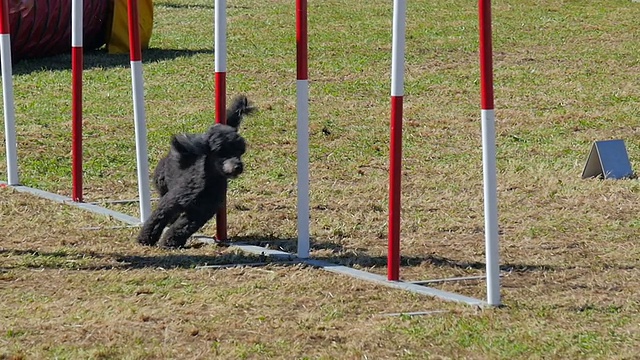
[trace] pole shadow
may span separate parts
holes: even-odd
[[[18,268],[66,268],[72,270],[138,269],[149,268],[192,268],[209,265],[225,265],[260,262],[278,264],[278,259],[272,259],[267,256],[246,253],[241,251],[229,253],[218,252],[210,255],[188,254],[189,249],[179,251],[169,250],[161,254],[147,255],[130,255],[119,253],[100,253],[92,251],[77,252],[71,249],[46,252],[33,249],[12,249],[0,248],[0,256],[28,256],[33,257],[15,264],[0,264],[0,270],[5,271]],[[387,256],[371,256],[361,249],[346,249],[340,244],[329,242],[312,243],[312,251],[329,250],[328,254],[311,257],[316,260],[320,260],[344,266],[368,268],[376,267],[383,268],[387,265]],[[431,266],[463,270],[484,270],[487,266],[482,262],[463,261],[432,254],[422,256],[402,256],[400,265],[404,267]],[[249,236],[234,238],[233,242],[216,246],[233,246],[234,243],[259,246],[269,249],[276,249],[292,254],[291,259],[295,259],[297,240],[289,238],[269,238]],[[501,271],[519,273],[560,271],[572,269],[576,267],[560,267],[545,264],[507,263],[500,266]],[[618,265],[611,264],[610,268],[629,270],[631,266],[622,264]],[[91,264],[91,259],[95,259],[108,264]],[[77,262],[78,259],[90,259],[86,262]]]
[[[311,239],[311,251],[326,250],[330,251],[328,255],[313,256],[313,259],[336,263],[343,266],[374,267],[387,267],[387,256],[373,256],[368,254],[367,249],[359,248],[346,248],[341,244],[333,242],[315,242]],[[466,270],[485,270],[487,264],[483,262],[464,261],[433,254],[422,256],[401,256],[400,267],[412,267],[428,265],[443,268],[448,268]],[[244,237],[235,237],[232,243],[240,243],[284,251],[295,255],[297,251],[297,239],[287,238],[246,236]],[[526,272],[549,271],[562,270],[555,266],[549,265],[505,263],[500,266],[500,271],[522,273]]]
[[[65,71],[71,69],[71,53],[48,57],[28,59],[24,59],[13,65],[13,75],[24,75],[36,72],[55,71]],[[128,53],[124,54],[107,54],[105,47],[95,50],[85,50],[84,63],[84,70],[99,68],[126,68],[130,67],[130,57]],[[190,57],[203,54],[210,54],[213,60],[213,49],[199,49],[195,50],[183,49],[166,49],[150,48],[142,51],[142,63],[152,63],[172,60],[183,57]]]

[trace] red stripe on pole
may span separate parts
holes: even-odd
[[[130,61],[142,61],[139,29],[139,25],[138,4],[137,0],[128,0],[128,27],[129,33],[130,55]]]
[[[487,110],[494,109],[493,80],[492,57],[491,13],[491,0],[479,0],[479,18],[480,50],[480,66],[481,88],[481,105],[482,109]]]
[[[215,122],[217,123],[226,124],[226,72],[215,72]],[[226,198],[226,193],[223,206],[216,215],[216,239],[219,241],[227,241],[227,221]]]
[[[0,15],[0,34],[10,34],[9,12],[8,3],[9,0],[1,0],[0,1],[2,1],[2,7],[1,5],[0,10],[2,12]]]
[[[73,201],[79,202],[83,201],[83,186],[82,147],[82,82],[83,60],[83,47],[72,47],[72,197]]]
[[[216,72],[215,75],[215,122],[218,123],[226,124],[226,72]]]
[[[216,241],[227,241],[227,221],[226,198],[226,193],[225,198],[222,207],[216,215]]]
[[[296,0],[296,12],[297,50],[297,80],[308,80],[308,41],[307,18],[307,0]]]
[[[401,170],[402,148],[402,128],[403,100],[403,96],[391,96],[391,129],[390,152],[389,212],[388,254],[388,280],[395,281],[399,281],[400,251],[400,220],[401,204],[400,200],[401,194]]]

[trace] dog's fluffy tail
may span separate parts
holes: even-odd
[[[245,95],[241,95],[235,97],[232,102],[231,106],[227,108],[226,113],[226,124],[237,129],[238,129],[242,120],[245,115],[250,115],[257,109],[251,105]]]

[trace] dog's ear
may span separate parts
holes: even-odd
[[[242,120],[245,115],[250,115],[255,112],[256,108],[250,104],[246,96],[244,95],[239,95],[234,98],[232,102],[231,106],[226,109],[226,124],[236,129],[238,129]]]
[[[171,151],[175,154],[181,157],[196,157],[204,154],[208,152],[209,147],[207,141],[204,137],[200,135],[186,134],[180,134],[172,137],[171,146]]]
[[[210,153],[215,153],[219,152],[222,148],[225,141],[227,137],[223,135],[223,128],[227,128],[227,132],[232,132],[234,131],[223,125],[216,124],[208,131],[206,135],[207,149]]]

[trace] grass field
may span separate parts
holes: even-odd
[[[258,268],[196,269],[198,265],[257,261],[254,257],[229,248],[208,245],[172,251],[137,246],[135,228],[117,228],[117,221],[3,188],[0,193],[0,359],[165,359],[169,358],[290,359],[634,359],[640,346],[640,249],[637,244],[639,180],[582,180],[580,176],[593,140],[624,139],[633,166],[639,157],[640,81],[640,4],[630,1],[494,0],[493,19],[499,213],[504,308],[483,310],[382,287],[300,265],[272,265]],[[408,1],[402,227],[402,279],[417,280],[482,274],[485,265],[478,62],[477,3],[462,0]],[[311,201],[312,257],[378,273],[386,273],[387,204],[391,27],[391,1],[326,0],[309,2]],[[242,177],[232,182],[229,194],[229,236],[295,252],[296,225],[295,2],[228,0],[228,94],[246,93],[261,110],[242,126],[249,145]],[[213,8],[211,0],[157,0],[151,48],[143,53],[150,162],[153,166],[166,150],[171,133],[204,131],[213,121]],[[131,199],[137,196],[129,62],[127,55],[117,56],[98,51],[85,55],[85,201]],[[21,183],[70,196],[70,55],[14,64]],[[446,283],[438,288],[484,299],[484,282]],[[431,315],[388,317],[385,313],[435,311]],[[113,209],[137,216],[135,205],[109,205]],[[212,221],[201,232],[214,235],[216,225]],[[6,163],[0,160],[0,179],[6,180]]]

